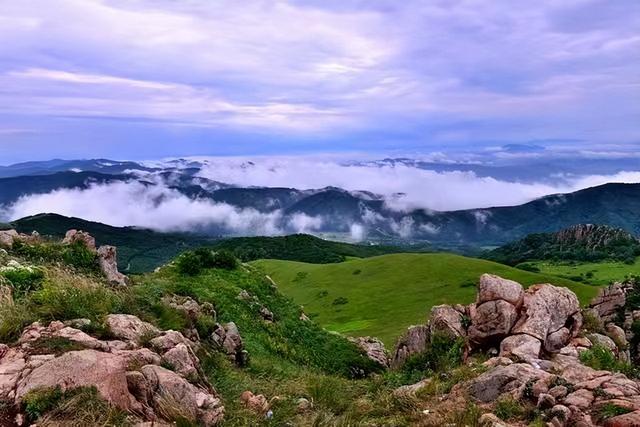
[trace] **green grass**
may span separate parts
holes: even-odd
[[[567,263],[556,263],[548,261],[532,261],[525,263],[534,266],[538,268],[542,274],[546,274],[559,276],[567,278],[573,278],[582,277],[585,283],[590,283],[600,285],[605,285],[615,281],[623,280],[627,275],[640,275],[640,258],[637,258],[634,264],[627,264],[623,262],[608,261],[591,263],[587,262]]]
[[[443,253],[425,254],[395,254],[363,259],[353,259],[342,263],[321,265],[279,260],[256,260],[253,265],[260,267],[278,283],[280,291],[305,307],[306,312],[327,329],[355,336],[372,335],[382,339],[387,346],[393,345],[396,339],[409,325],[424,323],[431,307],[435,305],[456,303],[467,304],[474,301],[476,293],[475,284],[482,273],[491,273],[515,280],[527,286],[537,283],[550,283],[571,288],[584,304],[596,295],[598,288],[556,277],[524,271],[489,261]],[[339,297],[346,298],[347,304],[333,305],[334,301]]]

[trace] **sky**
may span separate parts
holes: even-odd
[[[573,0],[559,1],[483,0],[370,0],[212,0],[56,0],[54,8],[49,0],[0,0],[0,164],[39,159],[104,157],[122,159],[141,159],[196,155],[286,155],[328,153],[401,153],[470,151],[511,144],[540,144],[551,149],[558,146],[594,151],[608,147],[617,152],[634,152],[640,141],[640,3],[636,0]]]

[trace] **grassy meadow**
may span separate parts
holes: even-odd
[[[633,264],[628,264],[623,262],[611,261],[595,262],[591,263],[587,262],[580,262],[570,263],[566,262],[536,261],[527,262],[526,265],[538,268],[541,274],[554,275],[576,281],[581,281],[589,284],[606,285],[614,281],[619,281],[630,275],[640,275],[640,258],[637,258]]]
[[[290,297],[297,303],[303,305],[306,313],[329,330],[355,336],[371,335],[382,339],[387,346],[392,346],[399,335],[410,325],[424,322],[431,307],[438,304],[467,303],[473,302],[476,292],[476,284],[480,275],[484,273],[493,273],[519,282],[526,286],[538,283],[551,283],[571,288],[584,304],[597,294],[597,287],[546,274],[532,273],[489,261],[444,253],[422,254],[393,254],[363,259],[349,259],[345,262],[333,264],[314,264],[277,260],[257,260],[252,264],[261,268],[275,280],[281,292]]]

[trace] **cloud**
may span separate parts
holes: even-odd
[[[37,128],[33,135],[12,134],[12,141],[33,143],[50,157],[59,155],[64,144],[83,144],[90,135],[101,134],[106,145],[116,145],[124,151],[123,157],[136,157],[153,140],[160,138],[169,143],[155,145],[153,151],[180,155],[185,146],[203,153],[238,152],[260,153],[293,150],[330,151],[357,148],[376,149],[464,146],[539,139],[583,139],[585,146],[617,141],[624,145],[638,140],[639,63],[633,59],[640,44],[638,2],[634,0],[606,1],[587,0],[522,2],[465,0],[461,1],[296,1],[232,0],[175,2],[171,1],[59,0],[53,9],[46,0],[3,3],[0,17],[0,83],[5,89],[0,94],[0,114],[8,128]],[[111,122],[107,127],[95,122],[99,119]]]
[[[6,210],[7,217],[11,220],[40,213],[50,212],[92,220],[115,226],[138,226],[163,231],[194,231],[201,230],[246,235],[275,235],[287,232],[309,232],[319,227],[321,220],[303,215],[294,216],[284,225],[281,211],[262,213],[252,209],[241,209],[225,203],[215,203],[209,200],[192,199],[162,185],[144,185],[137,182],[119,182],[105,185],[92,185],[87,189],[63,189],[44,194],[24,196]]]

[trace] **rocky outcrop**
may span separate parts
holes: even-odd
[[[429,330],[430,335],[441,334],[453,338],[466,335],[466,331],[463,325],[463,320],[465,313],[464,308],[460,311],[456,310],[454,307],[446,305],[440,305],[432,307],[430,315]]]
[[[391,366],[394,368],[401,367],[410,356],[424,352],[430,337],[428,325],[410,326],[405,333],[397,342],[391,362]]]
[[[114,246],[105,245],[100,247],[97,251],[99,267],[110,284],[118,286],[126,286],[130,283],[128,277],[118,271],[116,249]]]
[[[133,316],[113,315],[108,319],[113,335],[120,339],[108,341],[101,340],[60,322],[52,322],[46,327],[37,323],[26,328],[15,347],[0,346],[0,401],[14,401],[18,405],[29,392],[38,389],[59,387],[64,390],[87,386],[95,387],[101,397],[115,406],[148,421],[158,421],[177,413],[201,425],[208,426],[218,425],[223,419],[224,409],[219,398],[200,373],[200,362],[192,348],[197,345],[175,331],[161,331]],[[151,349],[141,347],[140,340],[150,331],[158,335],[149,342]],[[68,350],[58,354],[60,340],[68,342]],[[56,340],[57,346],[48,347],[47,343]],[[173,371],[158,365],[171,366]]]
[[[13,247],[13,242],[19,239],[19,233],[13,229],[8,230],[0,230],[0,247],[10,249]]]
[[[589,307],[598,317],[604,321],[613,321],[619,310],[623,309],[626,303],[626,287],[619,283],[615,283],[610,286],[601,288],[597,297],[590,303]]]
[[[349,340],[357,345],[365,354],[368,358],[385,368],[389,367],[390,363],[388,355],[383,343],[379,339],[372,337],[357,337],[355,338],[349,338]]]
[[[83,245],[92,252],[96,253],[96,245],[95,238],[88,233],[80,230],[71,229],[67,231],[63,240],[62,244],[68,245],[76,243],[79,243]]]
[[[211,336],[212,341],[223,351],[232,362],[239,366],[245,366],[248,362],[248,353],[244,348],[244,344],[237,327],[234,322],[230,322],[223,325],[219,324],[215,325],[214,330]]]

